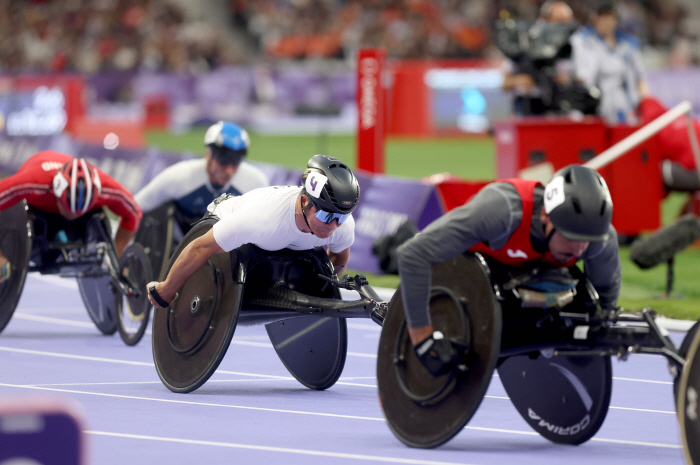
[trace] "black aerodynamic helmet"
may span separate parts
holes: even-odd
[[[556,172],[551,180],[545,185],[544,198],[545,211],[557,230],[568,240],[593,242],[606,240],[612,218],[612,202],[608,188],[603,178],[595,170],[579,165],[570,165]]]
[[[350,169],[340,160],[334,157],[319,154],[312,157],[307,163],[307,167],[302,176],[303,191],[317,207],[324,211],[343,214],[348,214],[354,210],[359,200],[360,190],[359,183]],[[314,176],[315,172],[322,176]]]

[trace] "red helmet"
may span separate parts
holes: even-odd
[[[88,211],[92,205],[96,197],[101,191],[101,184],[98,173],[96,168],[81,158],[75,158],[63,165],[58,171],[54,177],[53,182],[53,192],[65,209],[73,213],[84,213]]]

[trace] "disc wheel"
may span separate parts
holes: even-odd
[[[700,332],[695,332],[688,346],[688,357],[679,380],[679,391],[676,402],[678,407],[678,416],[685,459],[688,464],[700,464],[700,415],[698,404],[700,400]]]
[[[148,297],[146,286],[153,278],[149,259],[141,245],[137,243],[131,243],[123,252],[119,262],[121,274],[127,277],[134,286],[137,293],[124,297],[117,321],[119,334],[124,342],[130,346],[136,345],[142,338],[148,326],[151,306]]]
[[[107,270],[103,270],[104,274],[96,276],[89,276],[77,278],[79,290],[89,316],[101,332],[106,335],[113,335],[118,330],[117,315],[121,313],[122,296],[112,282],[112,278]],[[109,225],[103,212],[98,212],[88,219],[85,232],[85,244],[94,245],[100,243],[104,243],[106,247],[105,254],[105,260],[112,260],[114,268],[118,270],[118,261],[116,257],[116,248],[109,232]]]
[[[21,295],[26,278],[32,246],[31,235],[31,224],[28,219],[25,207],[24,201],[0,213],[0,249],[10,263],[10,278],[0,284],[0,333],[9,322],[15,310]]]
[[[461,345],[461,367],[443,376],[433,377],[416,357],[407,330],[400,288],[391,300],[380,338],[377,362],[377,381],[381,405],[388,425],[399,440],[412,447],[433,448],[445,443],[461,431],[475,413],[485,394],[497,362],[500,348],[501,324],[500,306],[496,300],[485,263],[478,254],[465,254],[433,267],[430,312],[434,328]]]
[[[152,342],[154,361],[159,377],[166,387],[174,392],[185,393],[193,391],[203,385],[216,370],[226,353],[234,333],[242,300],[243,285],[232,280],[231,259],[228,253],[213,255],[205,265],[190,276],[178,291],[177,296],[166,309],[154,309]],[[165,277],[181,253],[191,242],[208,232],[217,220],[205,219],[193,227],[177,248],[166,269]]]
[[[145,213],[135,237],[134,242],[141,244],[150,261],[154,279],[159,279],[167,267],[168,261],[173,250],[173,215],[175,210],[175,206],[173,202],[167,202],[152,211]]]
[[[680,346],[678,349],[678,354],[687,361],[691,345],[700,326],[700,319],[693,324],[684,337]],[[679,398],[680,386],[680,382],[682,375],[682,371],[686,368],[681,368],[674,378],[673,391],[674,389],[674,398],[677,402]],[[678,404],[675,405],[678,411]]]

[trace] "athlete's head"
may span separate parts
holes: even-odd
[[[307,200],[303,210],[311,209],[308,214],[313,216],[313,223],[317,226],[310,229],[320,237],[327,232],[326,237],[332,233],[335,228],[342,224],[356,207],[359,200],[360,191],[359,184],[351,170],[339,159],[325,155],[318,154],[310,159],[302,176],[303,193]]]
[[[53,182],[53,192],[57,199],[57,204],[62,215],[70,219],[74,219],[90,210],[97,196],[101,191],[101,183],[97,169],[82,158],[74,158],[63,165],[58,171],[54,177]]]
[[[612,202],[608,188],[603,178],[594,170],[578,165],[571,165],[557,171],[545,187],[544,196],[544,206],[540,216],[549,239],[549,249],[559,261],[565,262],[582,254],[590,242],[603,241],[608,239],[612,215]]]
[[[615,33],[618,25],[618,13],[613,2],[604,2],[597,6],[597,7],[592,15],[592,21],[593,25],[600,35],[604,37],[607,37]]]
[[[207,161],[206,167],[211,183],[218,188],[228,183],[236,172],[243,158],[246,156],[250,141],[247,131],[234,123],[220,121],[209,127],[204,138],[204,144],[206,148],[205,157]]]

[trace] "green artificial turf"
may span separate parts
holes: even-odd
[[[465,138],[389,138],[386,143],[386,171],[389,175],[416,178],[420,178],[433,174],[448,172],[465,179],[495,179],[495,150],[492,138],[482,137]],[[700,315],[700,247],[691,247],[677,255],[674,268],[675,276],[673,291],[670,298],[663,296],[666,284],[667,267],[662,265],[650,270],[641,270],[628,259],[629,247],[621,247],[622,275],[623,279],[619,305],[634,311],[648,306],[669,317],[697,320]],[[355,136],[324,135],[274,136],[251,133],[250,159],[295,168],[302,170],[311,156],[317,153],[325,153],[340,158],[351,166],[355,167]],[[173,151],[186,151],[202,154],[205,129],[200,128],[183,135],[172,135],[165,132],[151,132],[147,134],[149,144]],[[684,194],[672,194],[663,203],[663,221],[666,225],[674,220],[685,199]],[[372,286],[395,288],[399,285],[399,277],[390,275],[379,276],[359,271],[348,270],[352,274],[365,274]]]

